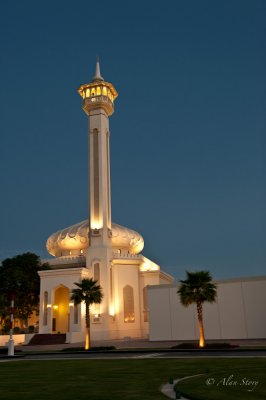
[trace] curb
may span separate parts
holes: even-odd
[[[184,380],[195,377],[204,375],[206,374],[196,374],[198,375],[189,376],[178,379],[173,380],[173,383],[171,384],[169,383],[165,384],[160,387],[160,391],[166,396],[171,399],[176,399],[176,392],[174,389],[175,385],[179,382],[183,380]],[[189,400],[181,395],[180,398],[180,400]]]

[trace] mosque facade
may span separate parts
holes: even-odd
[[[78,92],[82,98],[82,106],[89,119],[88,139],[89,147],[89,163],[88,167],[89,187],[89,217],[81,222],[58,231],[50,236],[47,241],[47,250],[54,258],[48,260],[51,270],[40,271],[40,310],[39,333],[66,333],[68,342],[73,343],[83,341],[85,336],[85,304],[76,305],[70,300],[72,291],[76,287],[75,282],[79,282],[85,278],[92,278],[98,282],[102,288],[104,296],[101,304],[92,304],[91,309],[91,338],[95,340],[121,339],[126,337],[131,338],[146,338],[149,331],[147,286],[152,285],[170,284],[174,281],[171,276],[161,270],[158,265],[145,257],[141,253],[144,247],[143,237],[135,231],[112,222],[111,216],[110,161],[109,141],[110,137],[109,124],[109,117],[114,113],[114,102],[118,94],[113,84],[105,81],[101,75],[99,61],[97,59],[95,75],[90,83],[82,85],[78,88]]]

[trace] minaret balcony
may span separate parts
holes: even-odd
[[[106,112],[108,116],[112,115],[114,111],[114,105],[112,101],[108,96],[101,95],[97,96],[91,96],[83,99],[83,109],[89,116],[91,111],[95,109],[103,108]]]

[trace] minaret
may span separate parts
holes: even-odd
[[[89,181],[90,203],[90,229],[92,236],[100,234],[102,238],[102,244],[106,243],[106,239],[110,236],[111,224],[111,206],[110,183],[110,168],[109,145],[109,116],[113,114],[114,110],[114,100],[118,95],[117,91],[111,83],[105,82],[100,72],[100,67],[99,60],[97,57],[95,74],[91,82],[80,86],[78,90],[83,99],[83,109],[89,117]]]
[[[118,94],[116,90],[112,84],[105,81],[101,75],[99,60],[97,57],[95,74],[90,83],[81,85],[77,90],[83,99],[83,109],[89,118],[89,127],[88,131],[89,137],[89,197],[90,208],[89,212],[90,244],[86,256],[86,264],[87,268],[91,269],[91,276],[98,280],[103,289],[104,295],[104,299],[100,307],[100,312],[103,324],[101,330],[109,330],[109,311],[112,291],[111,284],[111,271],[112,249],[111,238],[112,234],[111,227],[111,204],[110,181],[109,133],[109,117],[114,113],[114,101]]]

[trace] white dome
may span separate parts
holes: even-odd
[[[81,222],[56,232],[49,237],[46,244],[47,251],[52,255],[58,257],[70,254],[71,251],[74,254],[82,254],[89,246],[89,220],[85,220]],[[135,231],[112,222],[112,247],[118,249],[125,249],[134,254],[140,253],[144,247],[144,240],[142,236]]]

